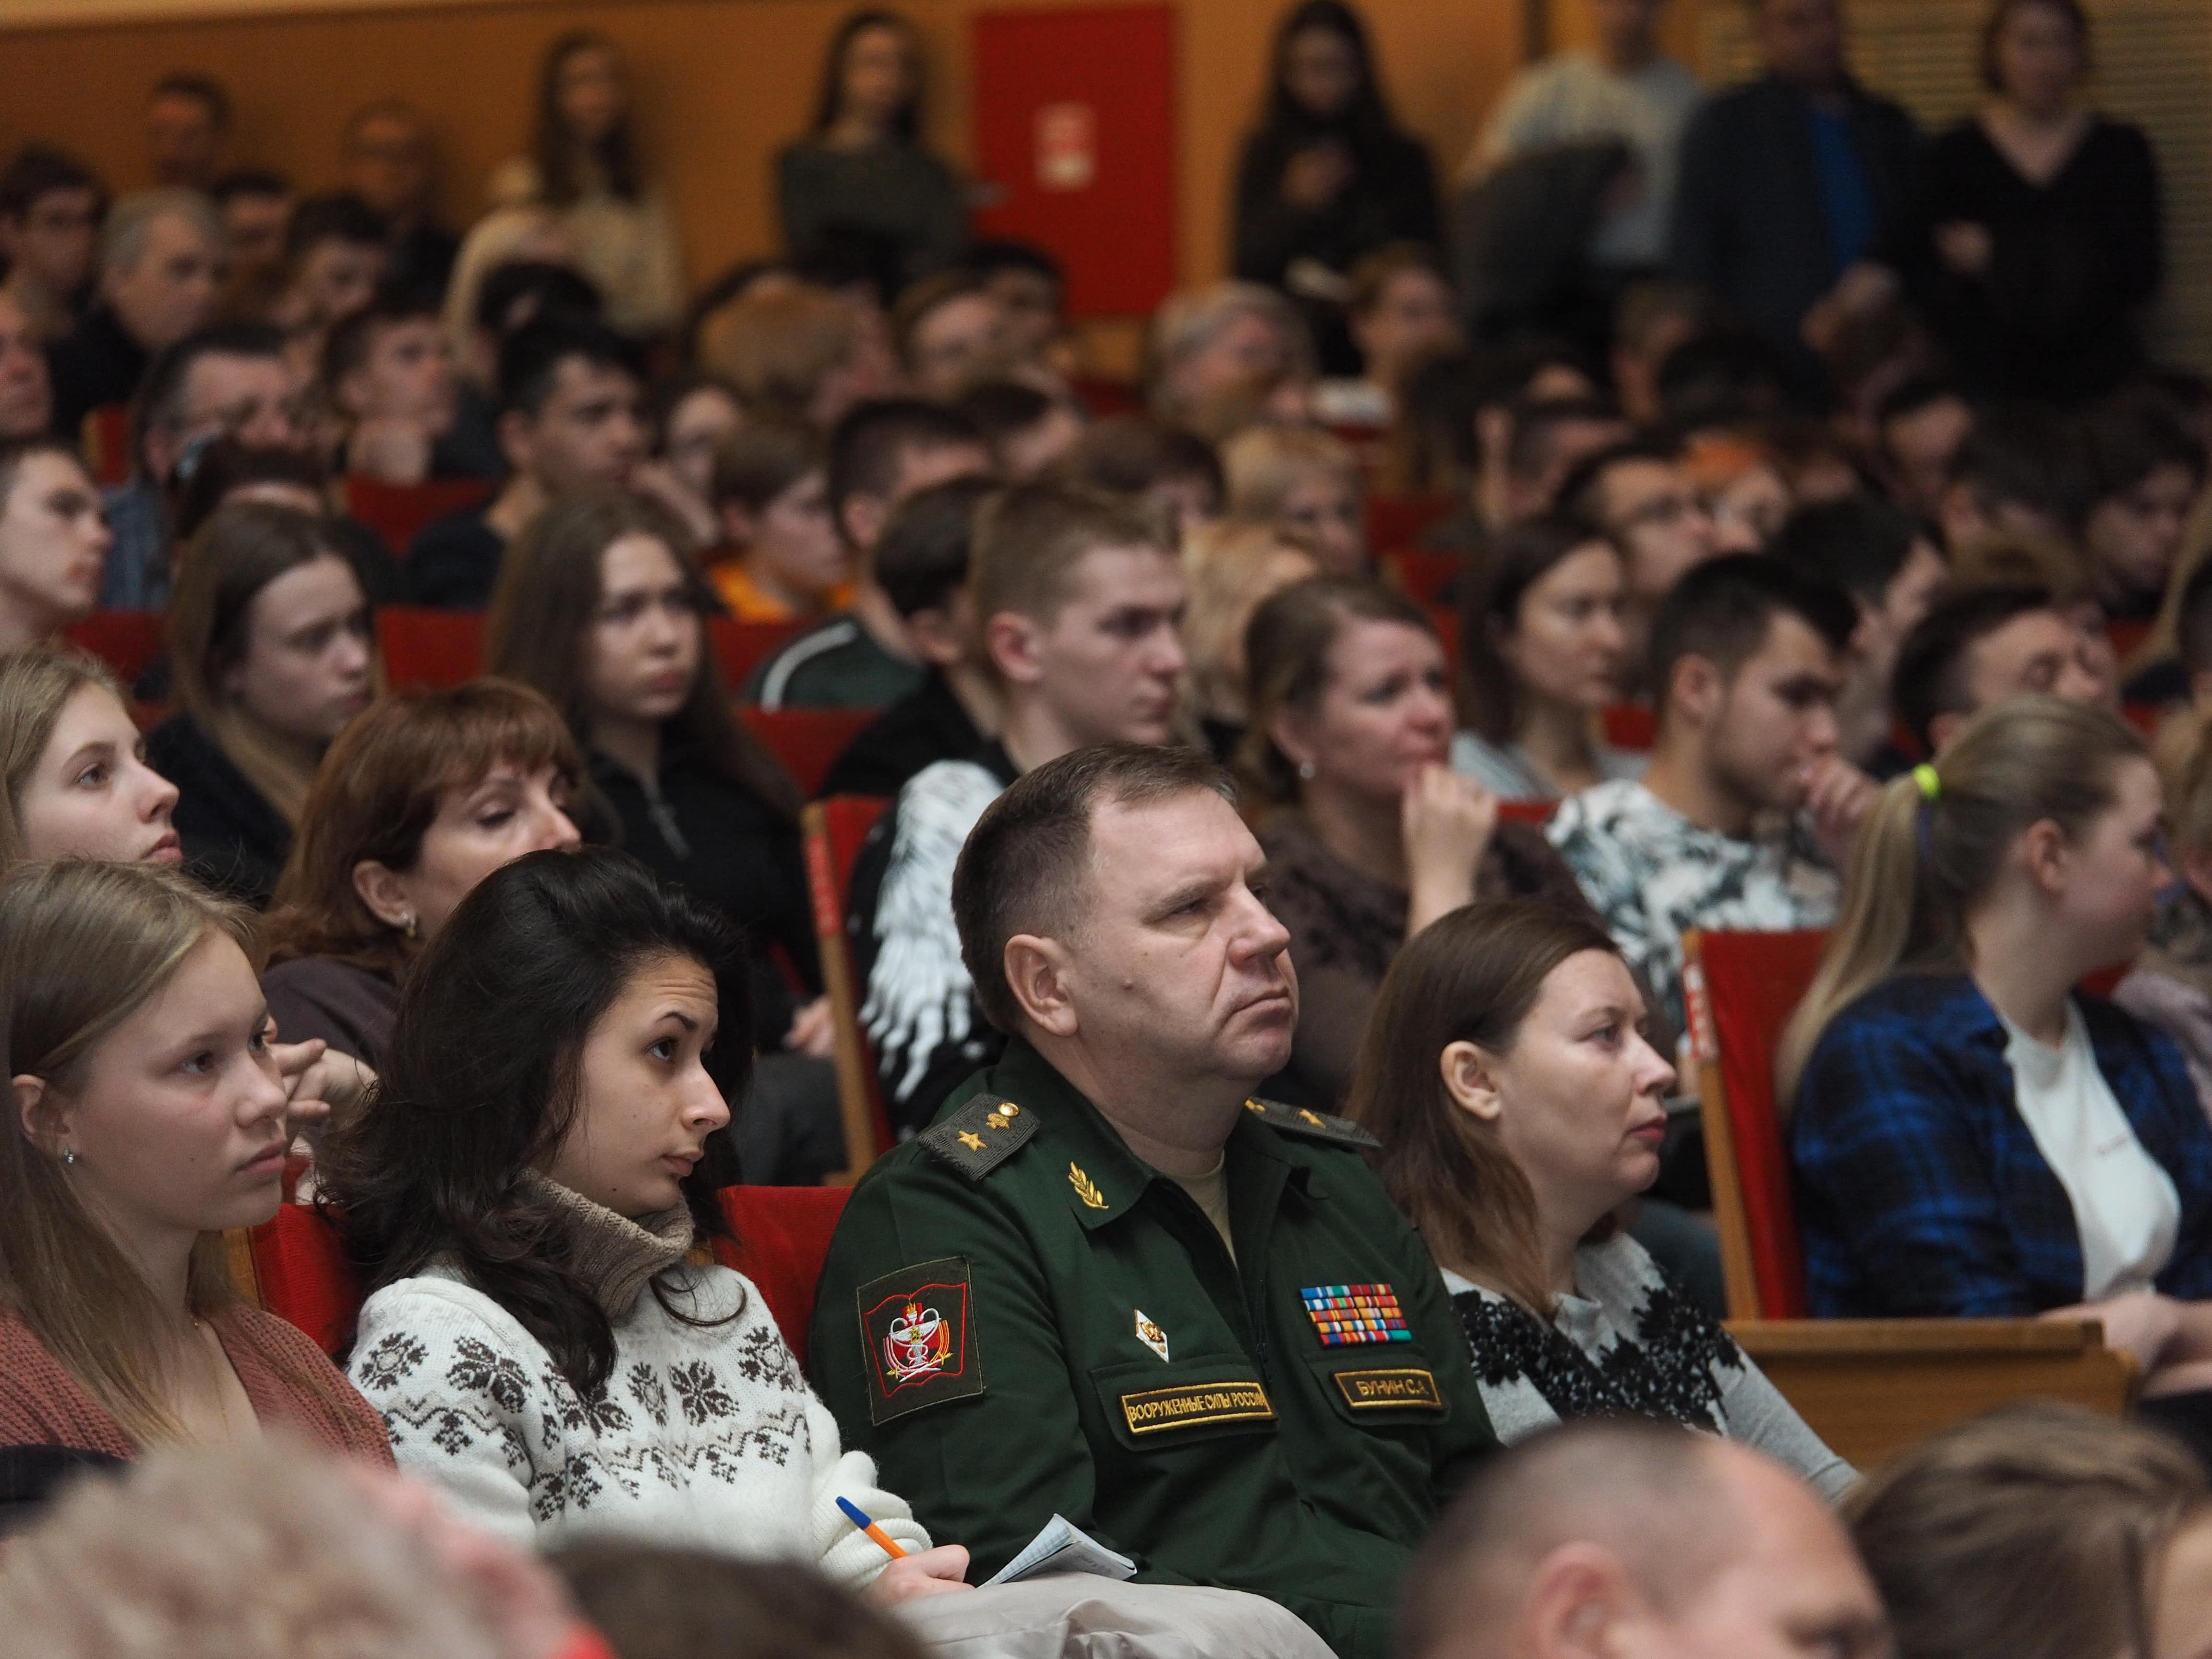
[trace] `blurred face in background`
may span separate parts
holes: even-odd
[[[402,219],[420,213],[426,204],[430,182],[429,141],[418,118],[395,110],[386,110],[359,118],[347,137],[344,157],[344,186],[386,219]]]
[[[201,96],[179,92],[161,94],[149,101],[145,111],[144,129],[149,166],[155,181],[158,185],[203,189],[215,176],[225,136],[215,109]]]
[[[264,586],[247,608],[246,648],[218,688],[228,702],[268,730],[307,745],[326,744],[367,703],[372,692],[373,655],[368,606],[354,570],[347,561],[332,553],[293,568]]]
[[[1352,319],[1351,331],[1372,380],[1395,392],[1401,386],[1408,373],[1427,358],[1455,350],[1462,341],[1452,294],[1438,273],[1418,265],[1395,271],[1382,284],[1371,307]]]
[[[98,491],[82,464],[68,453],[52,450],[23,457],[0,504],[0,605],[20,627],[19,646],[47,637],[88,616],[98,604],[106,556],[113,539],[106,525]]]
[[[1626,587],[1622,558],[1612,544],[1594,540],[1573,550],[1528,586],[1522,597],[1512,631],[1498,641],[1498,652],[1516,681],[1529,698],[1583,709],[1601,709],[1620,698],[1625,679],[1627,637],[1623,619]]]
[[[179,213],[161,213],[152,221],[137,262],[130,267],[110,267],[103,276],[103,293],[131,336],[149,351],[159,351],[210,321],[223,276],[223,252],[193,219]]]
[[[1992,65],[2001,96],[2028,113],[2048,116],[2061,112],[2072,99],[2086,70],[2084,45],[2071,19],[2058,7],[2027,0],[2009,8],[1992,44]]]
[[[1837,0],[1755,0],[1756,34],[1769,70],[1782,79],[1808,87],[1825,88],[1834,84],[1844,73],[1844,36]]]
[[[0,291],[0,439],[29,437],[46,432],[52,423],[52,410],[50,378],[46,358],[34,333],[30,319],[12,296]]]
[[[557,70],[556,104],[563,127],[574,142],[593,146],[611,135],[628,113],[629,100],[625,67],[615,52],[602,46],[586,44],[568,53]]]
[[[879,129],[888,127],[913,94],[916,74],[910,42],[903,30],[880,25],[860,30],[847,45],[839,76],[839,115]]]
[[[450,430],[456,413],[457,387],[447,338],[434,317],[425,314],[374,326],[362,362],[336,388],[340,404],[357,419],[392,419],[419,422],[434,437]]]
[[[1310,115],[1325,118],[1342,112],[1359,89],[1360,74],[1358,55],[1352,43],[1333,27],[1308,27],[1293,35],[1285,45],[1281,72],[1285,86],[1293,100]]]
[[[33,199],[20,219],[0,218],[0,250],[13,267],[21,266],[49,293],[58,295],[74,295],[91,276],[96,246],[100,206],[97,192],[88,187],[64,187],[46,191]]]
[[[585,697],[595,719],[658,723],[674,715],[690,697],[703,659],[703,626],[695,591],[675,552],[657,537],[640,532],[625,535],[610,544],[601,556],[600,604],[584,641]]]

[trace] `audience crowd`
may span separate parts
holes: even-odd
[[[771,160],[782,251],[687,289],[682,224],[642,149],[622,46],[580,27],[545,47],[531,122],[465,230],[439,222],[432,122],[396,97],[353,113],[331,193],[234,157],[226,88],[179,71],[146,98],[147,189],[121,195],[60,147],[30,143],[0,172],[0,1028],[13,1109],[0,1146],[0,1625],[27,1655],[465,1659],[1556,1659],[1587,1656],[2206,1659],[2212,1603],[2212,379],[2155,360],[2148,319],[2165,278],[2158,156],[2087,97],[2094,26],[2079,0],[1990,0],[1975,112],[1935,135],[1852,73],[1840,0],[1748,0],[1757,76],[1710,88],[1663,50],[1661,0],[1588,0],[1590,45],[1528,66],[1447,167],[1395,116],[1357,9],[1303,0],[1274,28],[1266,97],[1234,169],[1231,275],[1159,303],[1133,384],[1095,372],[1051,252],[969,234],[970,186],[927,142],[924,37],[895,12],[855,12],[830,43],[812,125]],[[2124,1378],[2107,1412],[2029,1399],[1853,1449],[1896,1406],[1867,1370],[1850,1412],[1812,1408],[1740,1319],[1798,1292],[1814,1321],[2047,1321]],[[1806,934],[1807,984],[1776,986],[1773,1076],[1726,1083],[1700,938]]]

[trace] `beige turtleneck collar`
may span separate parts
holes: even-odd
[[[694,1222],[684,1204],[633,1221],[532,1170],[523,1177],[526,1188],[551,1202],[572,1239],[573,1267],[611,1321],[620,1322],[628,1316],[647,1285],[655,1276],[683,1261],[695,1241]]]

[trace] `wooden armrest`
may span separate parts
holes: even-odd
[[[1856,1355],[1931,1358],[1984,1354],[2074,1355],[2104,1347],[2102,1328],[2094,1322],[2027,1318],[1933,1319],[1731,1321],[1727,1328],[1745,1352],[1754,1358]]]

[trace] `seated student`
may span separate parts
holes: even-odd
[[[1956,450],[1936,520],[1955,569],[1978,544],[2000,537],[2059,543],[2068,541],[2079,464],[2073,428],[2058,412],[2033,405],[2003,405],[1984,409]]]
[[[0,1443],[63,1447],[127,1461],[157,1442],[248,1442],[280,1425],[331,1450],[388,1463],[390,1454],[378,1419],[302,1333],[236,1298],[227,1269],[222,1231],[270,1220],[282,1203],[292,1103],[269,1048],[269,1020],[249,958],[250,919],[171,869],[67,860],[16,866],[0,889],[0,1016],[12,1079],[9,1128],[0,1145]]]
[[[1417,1557],[1398,1611],[1399,1659],[1571,1659],[1591,1654],[1634,1653],[1700,1659],[1756,1659],[1815,1652],[1831,1659],[1887,1659],[1892,1650],[1881,1602],[1841,1524],[1802,1483],[1757,1452],[1659,1425],[1619,1420],[1576,1423],[1511,1449],[1479,1470]]]
[[[1304,994],[1290,1070],[1267,1086],[1294,1103],[1334,1109],[1346,1097],[1376,988],[1402,942],[1478,894],[1549,890],[1578,905],[1573,878],[1532,826],[1498,824],[1494,796],[1446,765],[1454,725],[1448,665],[1432,624],[1416,602],[1379,584],[1322,578],[1285,588],[1257,607],[1245,636],[1251,719],[1240,759],[1253,794],[1272,809],[1261,822],[1261,842],[1270,860],[1272,905],[1287,929]]]
[[[0,869],[22,860],[76,857],[124,861],[180,862],[184,854],[171,821],[179,791],[145,763],[146,744],[131,717],[122,689],[104,665],[74,648],[45,646],[0,655]]]
[[[1712,523],[1714,547],[1720,552],[1763,552],[1768,550],[1796,504],[1775,450],[1759,433],[1709,428],[1686,434],[1683,456],[1684,471]]]
[[[1580,521],[1553,516],[1531,520],[1504,532],[1484,558],[1485,580],[1468,595],[1460,637],[1466,724],[1452,740],[1451,765],[1503,800],[1557,799],[1607,780],[1639,775],[1644,759],[1605,744],[1596,725],[1607,707],[1621,700],[1626,672],[1625,560],[1613,539]]]
[[[1466,1333],[1486,1412],[1501,1440],[1512,1445],[1567,1419],[1619,1415],[1659,1418],[1759,1447],[1833,1499],[1856,1480],[1715,1321],[1689,1299],[1614,1218],[1657,1179],[1674,1070],[1644,1037],[1643,998],[1613,943],[1594,918],[1536,900],[1468,906],[1441,919],[1400,951],[1379,992],[1350,1098],[1349,1115],[1380,1140],[1376,1173],[1437,1258]]]
[[[819,793],[893,798],[912,776],[938,761],[969,758],[997,732],[1002,711],[997,683],[981,659],[981,642],[966,590],[976,514],[1000,486],[988,477],[964,477],[932,487],[913,496],[892,518],[875,550],[875,574],[926,665],[922,683],[858,732],[825,773]]]
[[[1222,467],[1214,446],[1194,434],[1143,416],[1121,414],[1094,422],[1061,465],[1066,481],[1118,495],[1142,497],[1146,504],[1168,514],[1182,536],[1220,513],[1225,492]]]
[[[830,435],[828,475],[830,512],[836,531],[854,556],[855,591],[849,611],[799,635],[757,668],[746,689],[749,699],[769,709],[792,707],[874,707],[889,705],[915,689],[922,672],[895,608],[873,574],[872,553],[893,514],[909,497],[933,484],[993,471],[991,455],[970,421],[953,411],[915,399],[892,399],[861,404],[840,422]]]
[[[309,372],[319,362],[330,327],[369,306],[385,277],[389,258],[385,222],[356,197],[342,192],[304,198],[293,209],[286,226],[284,286],[269,311],[269,319],[286,332],[297,361]]]
[[[2071,529],[2091,570],[2097,595],[2109,619],[2128,622],[2150,621],[2160,608],[2206,474],[2206,451],[2178,410],[2154,391],[2118,393],[2086,413],[2080,428],[2081,484]]]
[[[1595,524],[1621,545],[1626,561],[1626,600],[1624,615],[1633,686],[1657,695],[1659,687],[1642,684],[1654,619],[1663,602],[1686,572],[1718,553],[1711,520],[1684,468],[1682,450],[1670,442],[1638,438],[1588,457],[1559,483],[1553,501],[1558,509]]]
[[[1217,444],[1260,420],[1299,421],[1306,417],[1306,394],[1314,373],[1312,342],[1304,320],[1281,292],[1251,282],[1225,281],[1170,295],[1156,309],[1146,335],[1143,380],[1151,414]]]
[[[1632,432],[1614,405],[1586,392],[1571,396],[1534,396],[1515,398],[1496,410],[1478,410],[1475,419],[1484,424],[1481,452],[1467,508],[1425,531],[1420,544],[1429,549],[1482,554],[1492,535],[1519,523],[1554,512],[1561,506],[1561,487],[1586,461],[1628,441]]]
[[[768,751],[734,716],[703,622],[712,602],[680,525],[659,504],[635,495],[569,496],[542,513],[508,557],[488,625],[485,671],[538,690],[562,712],[586,758],[586,788],[574,814],[588,841],[619,844],[649,867],[726,915],[757,945],[751,1038],[763,1052],[760,1088],[738,1129],[755,1178],[806,1183],[845,1164],[829,1054],[831,1038],[798,828],[799,792]],[[765,955],[770,945],[780,949],[806,993],[803,1004]]]
[[[1807,579],[1764,556],[1739,554],[1698,565],[1670,593],[1654,622],[1650,659],[1659,719],[1656,746],[1642,779],[1604,781],[1565,801],[1547,830],[1672,1032],[1685,1033],[1680,938],[1688,927],[1780,929],[1824,927],[1833,918],[1841,882],[1837,873],[1875,792],[1873,784],[1838,755],[1834,705],[1843,684],[1841,656],[1857,617],[1842,590]]]
[[[934,1126],[872,1164],[842,1212],[819,1285],[809,1352],[833,1411],[929,1527],[965,1539],[978,1574],[997,1571],[1054,1512],[1138,1562],[1144,1578],[1231,1586],[1266,1595],[1304,1620],[1344,1659],[1384,1659],[1390,1647],[1388,1605],[1439,1502],[1495,1447],[1436,1267],[1362,1159],[1370,1139],[1341,1121],[1255,1102],[1253,1091],[1288,1060],[1299,999],[1285,931],[1260,897],[1265,856],[1231,805],[1229,778],[1200,750],[1117,743],[1067,753],[1015,781],[978,821],[960,858],[951,899],[962,951],[1006,1051],[951,1099]],[[914,1375],[884,1334],[907,1304],[966,1320],[927,1375]],[[1370,1344],[1337,1327],[1329,1292],[1358,1285],[1404,1340]]]
[[[761,286],[741,293],[704,313],[698,326],[698,361],[704,368],[731,383],[749,410],[781,414],[829,432],[860,404],[893,396],[900,375],[878,309],[862,307],[811,285]]]
[[[270,961],[262,985],[278,1028],[289,1041],[316,1040],[374,1068],[382,1066],[404,972],[476,884],[491,871],[532,850],[574,848],[581,839],[568,810],[582,787],[582,763],[565,721],[542,696],[514,683],[485,678],[448,689],[405,690],[380,699],[335,739],[306,799],[291,856],[278,880],[264,928]]]
[[[1323,380],[1314,389],[1314,417],[1328,424],[1385,428],[1395,420],[1401,396],[1413,374],[1426,362],[1459,351],[1463,345],[1452,288],[1434,251],[1419,241],[1387,244],[1360,259],[1349,272],[1344,317],[1363,369],[1358,380]]]
[[[410,602],[423,605],[476,611],[489,605],[506,550],[550,502],[576,493],[626,485],[645,453],[641,375],[635,350],[621,337],[598,323],[555,315],[508,335],[499,347],[499,441],[513,475],[486,506],[449,515],[422,528],[410,546],[405,565]]]
[[[1321,575],[1320,565],[1304,543],[1270,525],[1225,520],[1201,524],[1183,536],[1181,550],[1189,598],[1182,630],[1188,660],[1189,713],[1195,714],[1208,749],[1224,764],[1231,764],[1249,726],[1249,677],[1245,648],[1247,630],[1255,611],[1276,592]]]
[[[1993,584],[2025,583],[2044,586],[2051,592],[2055,607],[2076,632],[2081,667],[2095,684],[2089,698],[2115,709],[2121,706],[2123,686],[2119,657],[2084,556],[2067,540],[2038,537],[1991,535],[1951,556],[1954,586],[1964,588]]]
[[[1892,680],[1891,703],[1896,720],[1925,757],[1940,754],[1972,715],[2019,696],[2047,694],[2081,702],[2100,702],[2099,679],[2087,662],[2080,634],[2059,611],[2049,588],[2027,583],[1965,587],[1938,600],[1900,644]],[[1893,753],[1877,763],[1881,775],[1891,777],[1909,769],[1912,759]]]
[[[631,486],[661,501],[681,519],[698,545],[712,548],[722,534],[714,503],[713,477],[716,454],[744,422],[745,412],[736,390],[717,377],[700,371],[689,371],[663,380],[653,388],[649,411],[653,438],[651,459],[635,471]]]
[[[456,428],[459,389],[452,356],[433,304],[416,292],[387,288],[365,307],[332,325],[325,337],[319,370],[321,389],[337,420],[333,465],[342,475],[363,477],[392,485],[418,484],[435,476],[466,476],[470,470],[446,441]]]
[[[709,1180],[710,1147],[749,1069],[741,945],[720,918],[620,854],[595,848],[575,855],[532,854],[485,878],[410,975],[375,1107],[333,1129],[320,1166],[352,1260],[368,1288],[349,1364],[351,1376],[388,1424],[401,1468],[435,1486],[458,1517],[512,1544],[545,1547],[624,1539],[743,1559],[805,1563],[898,1619],[949,1659],[1003,1656],[1017,1618],[1045,1626],[1095,1597],[1129,1614],[1110,1650],[1318,1659],[1324,1653],[1285,1614],[1250,1598],[1182,1587],[1117,1586],[1089,1576],[973,1590],[962,1582],[969,1552],[932,1540],[811,1390],[757,1286],[701,1250],[730,1237]],[[856,1504],[908,1553],[896,1560],[837,1510],[838,1498]],[[1189,1646],[1134,1646],[1135,1632],[1186,1630]],[[1060,1641],[1012,1650],[1058,1656]],[[1066,1650],[1087,1652],[1078,1620]]]
[[[1824,1316],[2006,1316],[2079,1310],[2143,1365],[2148,1397],[2194,1395],[2186,1407],[2202,1416],[2212,1381],[2212,1134],[2178,1048],[2128,1014],[2074,989],[2085,976],[2140,951],[2167,873],[2160,849],[2162,792],[2142,739],[2108,711],[2034,696],[1976,715],[1936,761],[1888,785],[1862,836],[1845,907],[1782,1046],[1779,1098],[1796,1103],[1789,1133],[1812,1311]]]
[[[949,1092],[997,1050],[998,1036],[985,1023],[959,949],[951,898],[953,868],[963,842],[987,805],[1015,778],[1075,749],[1112,741],[1165,744],[1174,738],[1178,684],[1188,665],[1176,628],[1186,595],[1179,564],[1155,517],[1133,504],[1085,490],[1044,483],[1010,488],[978,513],[967,587],[982,664],[995,684],[1002,709],[997,740],[969,757],[938,762],[911,777],[865,845],[853,874],[848,921],[866,994],[860,1017],[873,1047],[893,1127],[925,1127]]]
[[[1958,451],[1975,427],[1974,410],[1953,385],[1938,380],[1918,377],[1896,387],[1881,398],[1875,416],[1876,465],[1889,495],[1901,509],[1932,524],[1939,518]]]
[[[4,288],[0,288],[0,440],[17,440],[46,435],[52,431],[52,395],[47,364],[26,314]]]
[[[210,520],[187,550],[168,617],[167,639],[179,712],[147,734],[148,760],[182,791],[174,819],[188,866],[201,879],[257,907],[266,905],[286,859],[317,766],[326,746],[371,699],[374,659],[367,605],[353,568],[319,521],[290,508],[247,503],[227,507]]]
[[[283,173],[257,167],[229,169],[206,186],[206,196],[219,215],[223,231],[224,270],[222,313],[264,321],[285,281],[285,228],[297,198],[292,183]]]
[[[98,605],[106,556],[113,540],[101,513],[100,493],[72,447],[50,437],[0,441],[0,653],[16,651],[51,640],[90,615]]]
[[[776,623],[808,620],[848,608],[854,599],[854,554],[837,532],[828,504],[825,442],[814,428],[783,416],[762,416],[746,421],[720,441],[713,458],[709,493],[719,541],[731,551],[709,568],[708,576],[727,612],[743,623]]]
[[[1036,365],[1058,377],[1073,367],[1073,353],[1066,311],[1066,274],[1058,258],[1033,243],[1010,240],[990,240],[971,243],[961,264],[981,280],[987,291],[1000,301],[1006,318],[1006,345],[1012,361]]]
[[[1020,380],[994,380],[974,385],[959,398],[957,407],[971,419],[991,447],[1000,474],[1010,483],[1030,482],[1057,466],[1079,442],[1085,430],[1085,416],[1073,403]]]
[[[2158,1429],[2049,1402],[2011,1405],[1940,1431],[1888,1462],[1861,1487],[1846,1509],[1854,1539],[1891,1614],[1897,1659],[2064,1659],[2076,1655],[2141,1653],[2147,1659],[2179,1659],[2202,1651],[2212,1602],[2212,1508],[2203,1464]]]
[[[1347,444],[1318,428],[1256,426],[1237,434],[1221,446],[1221,458],[1226,485],[1225,514],[1231,517],[1273,525],[1303,539],[1312,550],[1326,575],[1358,577],[1370,566],[1358,461]]]
[[[100,218],[105,210],[105,189],[98,177],[76,157],[48,145],[33,143],[19,149],[0,173],[0,254],[9,266],[0,295],[19,309],[33,349],[69,331],[89,298]]]
[[[916,395],[935,402],[952,404],[975,385],[997,377],[1009,368],[1005,310],[978,276],[963,270],[942,271],[912,283],[900,294],[891,310],[892,337],[908,384]]]
[[[1832,582],[1845,589],[1856,604],[1858,619],[1845,650],[1845,685],[1836,708],[1840,752],[1855,765],[1868,765],[1889,741],[1894,720],[1890,691],[1901,645],[1941,596],[1951,574],[1942,555],[1910,516],[1881,502],[1863,497],[1806,507],[1790,516],[1766,551],[1807,577]]]

